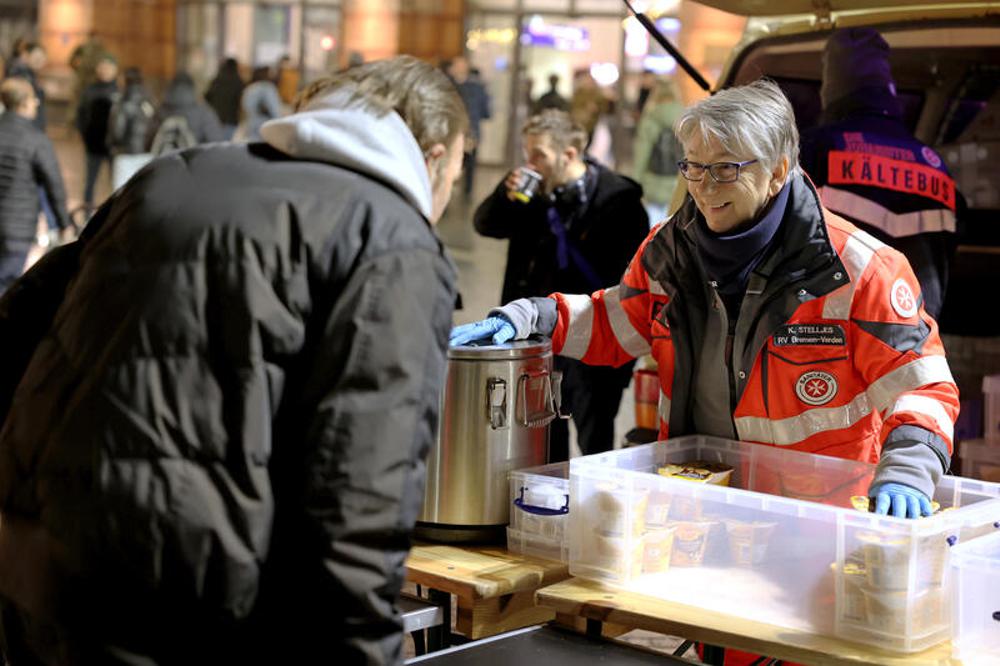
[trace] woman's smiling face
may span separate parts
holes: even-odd
[[[782,188],[787,172],[787,160],[783,160],[773,172],[767,170],[761,162],[755,162],[741,168],[738,179],[729,183],[717,183],[706,169],[701,180],[688,182],[688,190],[706,221],[708,227],[715,233],[727,233],[757,218],[760,212],[768,202]],[[703,137],[701,132],[694,132],[689,142],[685,146],[685,158],[689,161],[707,165],[718,162],[742,162],[755,159],[755,155],[736,155],[730,152],[713,136]]]

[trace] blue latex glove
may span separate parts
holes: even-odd
[[[882,515],[890,515],[901,518],[918,518],[922,516],[930,516],[933,512],[930,500],[925,494],[907,485],[896,483],[881,483],[869,489],[869,496],[874,497],[876,502],[875,513]]]
[[[449,346],[457,346],[464,345],[470,342],[487,338],[492,336],[493,344],[499,345],[513,338],[516,332],[514,326],[505,316],[493,316],[481,321],[454,327],[450,333]]]

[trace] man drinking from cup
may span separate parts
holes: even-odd
[[[474,221],[477,231],[485,236],[510,239],[501,303],[508,303],[519,298],[547,295],[556,291],[564,293],[590,293],[617,283],[650,228],[642,201],[642,188],[637,183],[590,160],[584,153],[587,133],[563,111],[549,109],[529,119],[522,129],[525,165],[511,171],[476,211]],[[589,366],[573,359],[558,357],[555,364],[563,373],[563,409],[572,413],[581,449],[586,455],[612,449],[614,438],[613,424],[623,390],[631,378],[632,363],[618,368]],[[550,443],[550,462],[568,459],[568,430],[564,421],[553,422]]]

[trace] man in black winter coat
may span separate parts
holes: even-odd
[[[540,191],[525,204],[515,197],[522,175],[520,168],[510,172],[477,210],[473,219],[478,232],[486,236],[510,239],[501,302],[559,292],[575,294],[588,293],[616,284],[649,231],[648,217],[642,204],[642,186],[584,157],[586,133],[566,112],[550,109],[529,119],[522,130],[526,166],[543,176]],[[563,373],[563,406],[570,411],[578,431],[581,450],[586,454],[610,450],[614,442],[614,422],[623,389],[630,382],[632,363],[616,368],[585,365],[570,358],[556,357],[556,365]],[[550,461],[568,460],[568,431],[565,421],[555,421],[550,436]]]
[[[110,54],[105,54],[99,61],[96,68],[96,81],[87,86],[83,91],[77,111],[76,125],[84,144],[86,159],[85,167],[86,171],[83,199],[85,206],[89,209],[93,207],[93,196],[96,183],[102,164],[107,162],[110,171],[111,151],[107,139],[111,111],[118,95],[117,77],[118,71],[117,61]]]
[[[5,80],[0,87],[0,98],[6,110],[0,117],[0,294],[23,272],[28,253],[35,238],[40,206],[39,187],[51,202],[59,228],[69,233],[72,228],[66,209],[63,183],[54,149],[49,138],[32,123],[39,102],[30,83],[18,76]]]
[[[435,434],[455,292],[455,270],[433,230],[460,172],[467,120],[461,99],[442,72],[411,57],[368,63],[311,85],[295,113],[264,125],[262,143],[202,146],[157,158],[100,207],[78,242],[52,250],[0,300],[0,513],[0,636],[10,664],[400,664],[403,624],[395,604],[404,578],[410,535],[423,498],[426,456]]]

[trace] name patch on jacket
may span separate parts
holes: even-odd
[[[954,211],[956,206],[954,181],[941,171],[922,164],[867,153],[847,151],[829,151],[828,156],[828,183],[833,184],[841,184],[877,187],[921,196],[937,201]]]
[[[784,325],[778,328],[773,337],[773,345],[778,346],[813,345],[840,346],[846,346],[846,338],[844,330],[840,325],[826,325],[800,324],[798,325]]]

